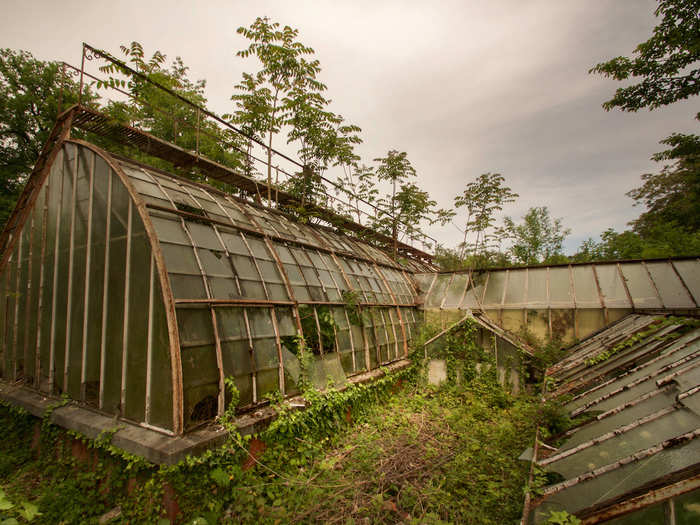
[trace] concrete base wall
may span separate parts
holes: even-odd
[[[220,445],[226,440],[227,432],[221,425],[213,424],[189,432],[181,436],[166,435],[159,431],[102,414],[76,402],[64,403],[62,399],[46,397],[25,386],[0,381],[0,400],[24,409],[39,419],[48,416],[51,423],[79,433],[90,439],[96,439],[102,434],[112,434],[111,444],[126,452],[140,456],[156,464],[176,464],[188,455],[195,455]],[[251,413],[244,414],[237,418],[236,423],[239,431],[243,436],[263,431],[278,415],[273,407],[266,407]],[[407,367],[412,363],[405,359],[390,364],[382,369],[375,370],[349,378],[349,384],[367,383],[384,375]],[[303,408],[306,402],[299,396],[289,400],[292,405]]]

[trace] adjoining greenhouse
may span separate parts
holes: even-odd
[[[567,342],[580,340],[606,327],[633,312],[669,312],[696,315],[700,301],[700,260],[696,257],[679,257],[671,259],[567,264],[560,265],[466,270],[454,272],[417,272],[414,276],[420,290],[423,306],[429,319],[456,320],[463,316],[465,311],[481,311],[502,328],[514,333],[526,332],[542,341],[556,339]]]
[[[571,348],[568,356],[547,371],[549,389],[547,396],[562,403],[573,424],[566,430],[535,446],[533,463],[547,480],[526,503],[522,523],[548,523],[552,512],[574,514],[585,523],[609,522],[619,524],[646,523],[695,523],[700,492],[700,330],[696,319],[663,315],[631,314],[603,331]]]

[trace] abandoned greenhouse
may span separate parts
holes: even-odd
[[[271,397],[293,398],[309,380],[318,388],[364,382],[409,365],[409,347],[426,319],[443,329],[422,345],[427,366],[446,367],[431,355],[442,352],[449,335],[470,325],[476,346],[493,356],[498,380],[515,394],[528,388],[523,371],[535,361],[535,349],[525,341],[555,340],[571,345],[564,359],[545,372],[552,390],[546,396],[562,403],[571,418],[586,416],[553,447],[536,438],[531,464],[563,479],[548,484],[538,499],[526,502],[524,521],[542,522],[547,511],[565,509],[593,523],[635,511],[672,512],[673,499],[700,489],[698,386],[698,317],[700,301],[700,260],[696,257],[654,260],[439,272],[425,246],[384,235],[320,202],[301,202],[278,186],[250,176],[79,104],[62,111],[0,240],[0,399],[91,438],[112,431],[114,446],[166,465],[223,442],[227,432],[215,422],[230,408],[232,382],[236,388],[239,430],[253,434],[275,415],[264,410]],[[300,220],[289,211],[299,206],[311,211],[315,221]],[[216,117],[184,100],[200,114]],[[197,176],[178,176],[191,168]]]
[[[234,377],[244,406],[253,406],[274,390],[286,395],[296,394],[299,365],[293,337],[302,330],[313,339],[322,372],[341,379],[405,357],[415,324],[413,284],[402,267],[374,247],[327,230],[296,223],[281,214],[260,208],[204,186],[113,156],[86,142],[67,140],[57,145],[45,180],[34,187],[33,206],[19,232],[3,273],[3,378],[22,381],[47,394],[65,394],[101,411],[177,435],[221,414],[224,406],[224,377]],[[343,299],[352,291],[363,308],[361,327]]]

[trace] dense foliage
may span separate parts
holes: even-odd
[[[538,410],[535,398],[510,396],[495,381],[495,373],[480,376],[467,383],[451,381],[440,387],[426,385],[414,369],[387,376],[372,385],[359,385],[343,392],[308,393],[309,409],[301,412],[280,406],[282,416],[260,436],[266,446],[255,448],[252,440],[235,435],[225,446],[198,458],[190,458],[174,467],[158,467],[121,453],[109,445],[109,436],[88,445],[87,459],[78,460],[71,454],[83,448],[66,432],[45,423],[38,448],[31,449],[34,419],[6,407],[0,407],[0,437],[5,445],[0,462],[0,486],[9,500],[39,511],[32,523],[97,522],[101,516],[112,516],[112,523],[165,523],[169,507],[162,503],[170,497],[177,499],[178,522],[203,524],[235,521],[241,523],[364,523],[452,523],[497,524],[516,521],[520,515],[529,464],[516,458],[531,443]],[[254,456],[248,455],[248,449],[258,450]]]
[[[698,14],[699,8],[697,0],[659,0],[655,15],[662,18],[650,38],[636,47],[633,58],[620,56],[596,65],[590,70],[621,81],[631,79],[642,79],[639,83],[618,88],[613,98],[606,102],[603,107],[607,110],[618,108],[627,111],[635,111],[646,107],[653,109],[679,101],[700,93],[700,70],[696,67],[700,59],[700,18]]]

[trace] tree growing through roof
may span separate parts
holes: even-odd
[[[547,207],[531,207],[524,216],[522,224],[516,224],[509,216],[504,219],[505,230],[508,237],[513,242],[510,251],[517,262],[528,265],[543,263],[552,264],[567,261],[562,252],[563,241],[570,232],[569,228],[564,228],[561,218],[552,218]]]
[[[375,162],[379,163],[375,171],[377,182],[388,182],[391,186],[391,193],[380,197],[376,201],[379,208],[387,211],[384,213],[380,212],[373,220],[373,228],[378,231],[391,236],[394,241],[393,250],[395,258],[397,254],[397,243],[405,237],[410,237],[420,231],[419,226],[422,221],[426,221],[432,224],[436,223],[445,224],[454,217],[454,212],[437,208],[437,202],[431,199],[428,192],[422,190],[411,180],[417,177],[416,171],[408,159],[406,152],[400,152],[396,150],[389,150],[386,157],[374,158]]]
[[[464,223],[464,238],[459,250],[459,258],[463,260],[468,253],[477,256],[489,248],[489,241],[493,239],[498,240],[502,237],[502,229],[494,229],[496,218],[496,213],[502,211],[504,205],[515,201],[520,196],[504,184],[505,180],[501,174],[488,172],[480,175],[476,180],[468,183],[462,193],[454,198],[455,208],[466,208],[466,219]],[[474,235],[474,240],[468,244],[468,238],[470,233]],[[490,234],[489,230],[494,230]]]
[[[78,86],[71,77],[62,75],[61,63],[38,60],[30,52],[7,49],[0,49],[0,225],[4,225],[46,141],[58,115],[59,98],[64,109],[75,103],[77,99]],[[87,105],[94,104],[94,95],[88,90],[83,94]],[[65,87],[61,91],[61,83]]]
[[[647,237],[658,224],[671,224],[690,233],[700,231],[700,136],[692,134],[674,134],[660,142],[671,148],[654,155],[652,159],[658,162],[672,162],[663,166],[659,173],[642,175],[643,185],[626,193],[639,204],[643,204],[646,209],[632,224],[634,230]]]
[[[119,46],[127,65],[144,76],[134,75],[118,64],[109,62],[99,67],[101,72],[109,75],[108,79],[94,83],[96,88],[125,88],[131,97],[124,101],[109,100],[102,110],[119,121],[141,128],[164,140],[171,142],[185,149],[203,154],[213,160],[230,167],[239,169],[243,166],[242,141],[240,135],[227,128],[220,127],[195,108],[162,90],[157,85],[163,86],[198,106],[205,107],[207,102],[205,94],[206,82],[203,78],[195,81],[189,79],[189,69],[179,56],[167,66],[167,55],[156,49],[148,58],[140,42]],[[196,173],[185,170],[189,176],[197,177]],[[218,186],[222,185],[216,181],[206,181]],[[175,171],[184,171],[176,167]]]
[[[302,199],[311,201],[324,187],[320,176],[330,165],[349,165],[358,160],[352,147],[362,141],[359,137],[360,127],[346,123],[343,117],[328,110],[331,101],[322,96],[328,87],[317,78],[321,70],[319,61],[313,57],[314,50],[298,41],[298,30],[272,21],[266,17],[258,17],[250,27],[239,27],[237,32],[250,41],[248,47],[235,53],[241,58],[256,57],[261,67],[255,74],[243,73],[243,79],[235,87],[236,91],[232,97],[236,107],[231,119],[242,127],[243,131],[267,144],[267,183],[271,185],[273,138],[288,127],[287,143],[298,142],[299,146],[298,153],[303,164],[310,169],[297,174],[287,185],[286,189]],[[271,194],[269,190],[267,199],[271,200]]]
[[[363,202],[370,204],[374,204],[378,197],[380,191],[376,188],[374,169],[365,165],[355,163],[344,167],[344,174],[338,179],[338,185],[342,187],[345,191],[336,188],[336,195],[339,195],[341,199],[347,199],[348,201],[346,205],[341,204],[335,207],[338,211],[349,218],[355,219],[357,223],[362,224],[362,213],[360,203]]]

